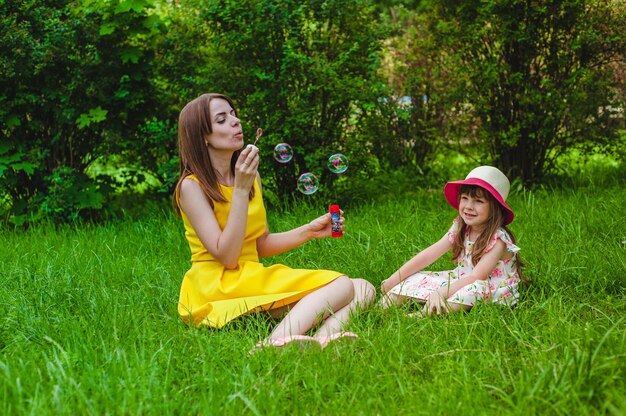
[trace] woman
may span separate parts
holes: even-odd
[[[367,280],[353,279],[334,271],[293,269],[279,264],[266,267],[259,262],[259,258],[280,254],[315,238],[331,236],[330,214],[326,214],[298,228],[283,233],[270,233],[267,227],[265,210],[262,199],[258,149],[251,145],[242,150],[244,139],[241,125],[231,99],[221,94],[205,94],[188,103],[180,113],[179,124],[180,177],[174,195],[176,206],[183,219],[192,256],[192,267],[185,275],[180,292],[179,313],[187,322],[219,328],[238,316],[255,311],[269,311],[275,318],[287,313],[268,338],[256,345],[280,347],[290,343],[311,344],[324,347],[332,340],[357,335],[341,331],[354,310],[368,305],[374,300],[375,290]],[[322,323],[314,336],[306,336],[307,331]]]

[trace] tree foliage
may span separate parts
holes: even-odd
[[[13,219],[39,214],[33,207],[45,207],[47,198],[51,195],[58,199],[55,205],[64,207],[62,218],[88,208],[99,209],[106,193],[112,184],[110,178],[103,182],[85,176],[85,169],[96,159],[122,150],[142,124],[146,115],[158,113],[160,106],[150,80],[154,57],[150,41],[160,30],[159,18],[148,13],[150,4],[147,0],[111,1],[85,1],[78,8],[72,1],[21,1],[7,0],[0,5],[3,30],[0,36],[1,59],[0,72],[0,113],[1,131],[0,160],[1,192],[9,196]],[[59,181],[71,177],[73,186],[64,187],[66,200],[57,191]],[[42,214],[55,217],[56,209]]]
[[[559,155],[573,147],[607,145],[616,139],[617,119],[611,109],[623,108],[623,98],[616,95],[612,63],[624,63],[626,47],[626,9],[616,1],[592,0],[543,0],[530,2],[525,0],[473,0],[461,2],[449,0],[434,0],[434,17],[443,48],[456,54],[461,64],[454,69],[459,78],[457,103],[467,103],[480,122],[478,135],[487,146],[493,162],[514,177],[519,177],[527,184],[538,183]]]
[[[302,1],[286,0],[229,0],[208,4],[203,15],[211,24],[219,67],[212,78],[215,89],[226,92],[237,101],[248,123],[248,138],[257,127],[263,127],[266,137],[259,142],[263,154],[267,155],[261,171],[269,187],[281,198],[295,195],[297,175],[309,171],[315,173],[328,188],[335,177],[325,169],[327,159],[332,153],[343,152],[351,156],[351,127],[356,110],[364,104],[376,101],[376,70],[379,64],[380,43],[383,33],[372,14],[373,10],[368,1],[360,0]],[[295,151],[294,163],[280,165],[271,159],[273,145],[281,142],[289,143]]]
[[[623,155],[616,138],[624,128],[626,10],[618,0],[388,0],[226,0],[219,2],[200,0],[5,0],[0,6],[0,216],[16,224],[42,218],[69,220],[95,216],[116,205],[112,200],[125,191],[134,196],[138,189],[150,189],[154,195],[169,195],[177,175],[176,121],[183,104],[205,92],[223,92],[235,98],[249,140],[258,126],[264,129],[261,148],[265,196],[275,204],[297,196],[295,178],[310,170],[322,180],[318,196],[362,199],[381,190],[380,174],[390,186],[416,185],[415,172],[437,170],[436,151],[443,148],[469,155],[484,163],[493,163],[528,185],[540,182],[561,154],[577,147],[585,152],[612,149]],[[325,169],[328,156],[340,152],[348,156],[351,168],[339,177]],[[287,142],[296,150],[293,162],[281,166],[271,156],[275,143]]]
[[[376,139],[372,141],[371,152],[390,170],[395,170],[408,165],[422,171],[426,169],[434,149],[454,136],[449,133],[450,127],[458,124],[450,123],[449,118],[454,115],[449,106],[448,88],[454,83],[450,69],[449,57],[440,51],[438,43],[431,29],[431,16],[413,5],[409,10],[403,3],[420,3],[415,1],[401,2],[389,2],[387,13],[383,13],[381,20],[393,30],[386,40],[381,75],[388,90],[385,99],[379,101],[366,118],[366,127]]]

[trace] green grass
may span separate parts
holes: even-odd
[[[625,414],[626,389],[626,194],[619,185],[597,189],[592,185],[575,190],[562,189],[513,194],[510,201],[518,216],[512,225],[532,283],[514,310],[491,305],[480,305],[466,315],[411,320],[404,309],[391,309],[386,315],[377,307],[358,316],[349,328],[361,335],[355,343],[332,346],[324,351],[264,350],[248,358],[247,353],[257,340],[269,333],[272,323],[262,316],[244,318],[220,331],[187,328],[176,314],[179,285],[190,260],[180,221],[170,214],[156,213],[144,220],[74,228],[41,225],[26,232],[1,232],[0,258],[0,414],[466,414]],[[417,252],[436,240],[447,230],[454,215],[438,190],[419,192],[409,198],[346,210],[347,235],[340,239],[317,240],[271,260],[298,267],[329,268],[369,280],[376,285]],[[322,213],[325,207],[302,207],[287,213],[269,213],[272,230],[281,231]],[[439,261],[432,269],[450,268],[448,258]]]

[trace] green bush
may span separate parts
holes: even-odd
[[[69,167],[59,167],[46,177],[46,193],[37,195],[33,201],[40,209],[34,214],[39,218],[43,218],[58,222],[72,222],[81,218],[92,217],[94,212],[100,210],[105,200],[105,195],[94,181],[83,173]]]
[[[160,18],[151,12],[153,1],[62,1],[26,2],[10,0],[0,3],[0,17],[3,29],[0,35],[0,138],[0,193],[11,201],[7,215],[15,219],[50,214],[57,218],[72,218],[77,215],[76,207],[95,209],[102,206],[101,197],[95,196],[98,192],[83,175],[88,166],[101,156],[132,151],[136,154],[143,147],[141,142],[129,140],[144,122],[146,114],[158,113],[161,105],[151,81],[153,54],[152,42],[161,34]],[[74,194],[65,214],[61,212],[64,208],[56,199],[59,195],[68,195]],[[72,193],[62,183],[78,185]],[[78,176],[70,180],[68,172]]]

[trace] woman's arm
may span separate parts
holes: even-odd
[[[268,229],[257,241],[257,250],[260,258],[280,254],[299,246],[314,238],[321,238],[331,236],[331,221],[330,214],[324,214],[307,224],[289,231],[278,233],[270,233]],[[340,220],[343,228],[343,216]]]
[[[190,179],[185,179],[181,182],[179,200],[181,208],[188,218],[199,239],[212,256],[227,268],[236,268],[242,247],[247,220],[248,194],[243,191],[234,190],[228,219],[224,231],[220,228],[213,210],[199,184]]]
[[[310,222],[302,226],[285,232],[277,233],[270,233],[268,228],[264,234],[257,239],[257,251],[260,258],[268,257],[288,251],[305,243],[314,238],[321,238],[331,236],[331,219],[330,214],[325,214]],[[343,211],[340,211],[340,221],[342,229],[344,225]],[[259,188],[262,192],[262,188],[260,176],[258,176]]]
[[[203,245],[211,254],[215,258],[227,268],[237,268],[245,234],[247,221],[250,190],[257,175],[258,159],[258,150],[246,148],[240,155],[235,167],[235,181],[228,219],[223,230],[219,226],[213,210],[199,184],[191,179],[184,179],[181,183],[179,201],[182,210],[186,215]]]
[[[395,286],[408,277],[422,270],[437,260],[452,248],[452,244],[450,243],[447,233],[438,241],[420,252],[407,262],[381,284],[381,290],[384,295]]]
[[[478,263],[473,269],[471,274],[452,283],[451,285],[442,287],[432,294],[424,307],[424,311],[429,314],[435,313],[438,314],[449,311],[446,305],[447,300],[454,295],[457,291],[466,286],[473,283],[478,280],[486,280],[495,268],[498,262],[506,253],[506,246],[503,241],[498,240],[492,249],[488,253],[484,254]]]

